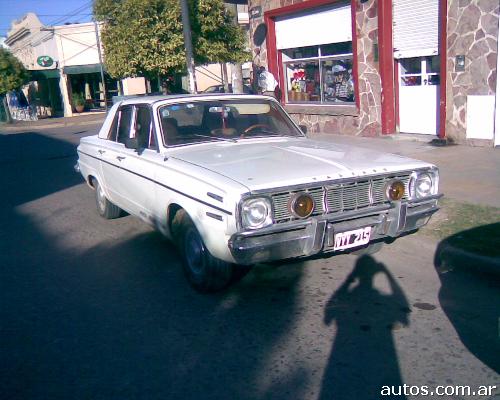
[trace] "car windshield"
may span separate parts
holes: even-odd
[[[159,113],[164,143],[169,146],[174,146],[213,141],[236,141],[260,137],[292,136],[297,137],[303,136],[302,132],[293,124],[287,114],[274,102],[266,100],[254,99],[237,100],[231,99],[211,100],[170,104],[159,108]]]

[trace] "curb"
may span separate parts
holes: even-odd
[[[63,127],[80,126],[93,125],[102,123],[101,119],[96,120],[75,122],[65,122],[59,123],[59,122],[47,124],[38,124],[19,126],[4,126],[0,125],[0,134],[9,133],[16,133],[26,131],[44,129],[59,128]]]

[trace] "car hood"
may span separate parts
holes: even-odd
[[[223,175],[246,186],[251,191],[345,178],[375,175],[415,169],[430,166],[430,164],[400,156],[348,145],[313,140],[305,138],[275,138],[271,139],[247,139],[236,142],[224,142],[179,148],[171,156],[179,160],[187,162]]]

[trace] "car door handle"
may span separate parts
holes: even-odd
[[[125,159],[127,157],[121,156],[117,156],[116,159],[117,157],[118,161],[121,161]]]
[[[98,153],[101,155],[105,153],[105,151],[103,150],[98,150]]]

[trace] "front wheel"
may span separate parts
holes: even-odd
[[[212,256],[205,246],[201,237],[193,222],[185,212],[181,210],[176,215],[173,222],[175,239],[182,258],[183,270],[190,284],[197,290],[201,292],[214,292],[224,288],[232,281],[234,268],[233,264],[220,260]]]

